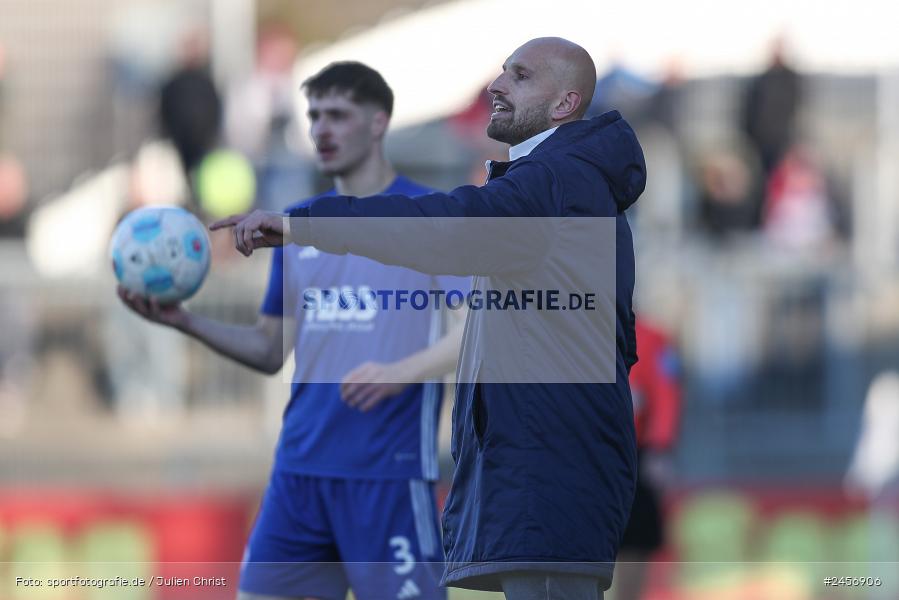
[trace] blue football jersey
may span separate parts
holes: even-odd
[[[432,300],[427,307],[396,303],[397,294],[419,291],[439,290],[469,292],[469,278],[432,276],[401,267],[387,266],[360,256],[327,254],[310,247],[288,245],[274,250],[267,292],[261,308],[262,314],[293,317],[297,324],[294,342],[294,374],[275,458],[275,469],[325,477],[380,479],[434,479],[438,478],[436,434],[443,390],[439,380],[411,385],[366,413],[348,406],[340,397],[340,381],[347,372],[368,361],[385,363],[398,360],[434,344],[442,335],[442,313]],[[414,196],[428,194],[431,190],[399,176],[385,192]]]

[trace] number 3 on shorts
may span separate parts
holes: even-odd
[[[399,575],[406,575],[412,571],[415,565],[415,559],[413,555],[410,551],[411,545],[408,538],[404,536],[395,536],[389,539],[390,548],[394,549],[394,556],[398,561],[402,561],[402,563],[394,567],[394,572]]]

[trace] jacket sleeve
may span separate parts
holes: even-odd
[[[291,238],[300,245],[312,245],[323,251],[336,254],[350,253],[371,258],[383,263],[402,266],[433,274],[470,275],[491,275],[532,269],[543,258],[552,240],[552,220],[533,217],[561,217],[561,193],[550,170],[537,161],[523,161],[510,167],[504,176],[492,180],[484,186],[461,186],[447,193],[433,193],[413,198],[401,195],[382,195],[363,198],[340,196],[325,197],[291,211]]]

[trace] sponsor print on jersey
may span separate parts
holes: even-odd
[[[345,285],[326,288],[311,287],[303,291],[304,328],[320,331],[343,331],[366,332],[372,331],[375,325],[374,321],[378,312],[375,294],[370,286],[362,285],[355,287]]]
[[[360,256],[331,254],[308,247],[288,245],[273,251],[267,292],[260,312],[278,317],[288,314],[297,325],[294,337],[294,368],[291,377],[291,394],[276,455],[276,469],[323,477],[396,480],[435,479],[438,475],[436,450],[437,426],[442,389],[439,380],[405,388],[393,403],[382,403],[382,409],[367,412],[349,411],[340,394],[340,383],[348,372],[366,362],[393,362],[435,343],[441,334],[441,311],[411,310],[408,303],[400,309],[383,310],[380,301],[371,307],[339,302],[339,291],[348,289],[363,297],[366,285],[377,292],[387,290],[471,289],[469,278],[437,277],[398,267],[390,267]],[[330,292],[337,301],[304,311],[304,292],[311,287]],[[430,192],[399,176],[386,192],[415,196]],[[393,573],[392,567],[404,565],[402,560],[387,569],[397,585],[390,598],[408,577]],[[435,597],[419,578],[413,580],[421,589],[421,597]]]

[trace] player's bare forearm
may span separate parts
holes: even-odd
[[[423,382],[440,377],[454,370],[458,359],[464,327],[464,316],[455,313],[455,318],[447,334],[433,345],[396,362],[387,364],[372,362],[363,363],[346,375],[341,382],[340,389],[342,399],[350,406],[364,412],[371,410],[388,398],[397,395],[410,384]]]
[[[265,372],[276,372],[282,363],[286,352],[281,352],[280,364],[278,360],[277,347],[283,348],[280,320],[262,316],[254,326],[228,324],[192,313],[179,304],[169,305],[160,305],[156,300],[131,293],[119,286],[118,294],[124,304],[138,315],[151,322],[170,327],[194,338],[221,354],[251,368]]]
[[[255,370],[270,374],[276,373],[283,365],[286,353],[281,319],[262,316],[255,325],[239,325],[226,323],[194,313],[187,313],[186,317],[178,329],[196,339],[214,351],[224,356]]]
[[[407,373],[408,383],[418,383],[443,376],[454,371],[458,361],[464,329],[466,311],[461,309],[449,312],[452,319],[447,332],[442,338],[432,345],[406,357],[399,362],[402,372]]]

